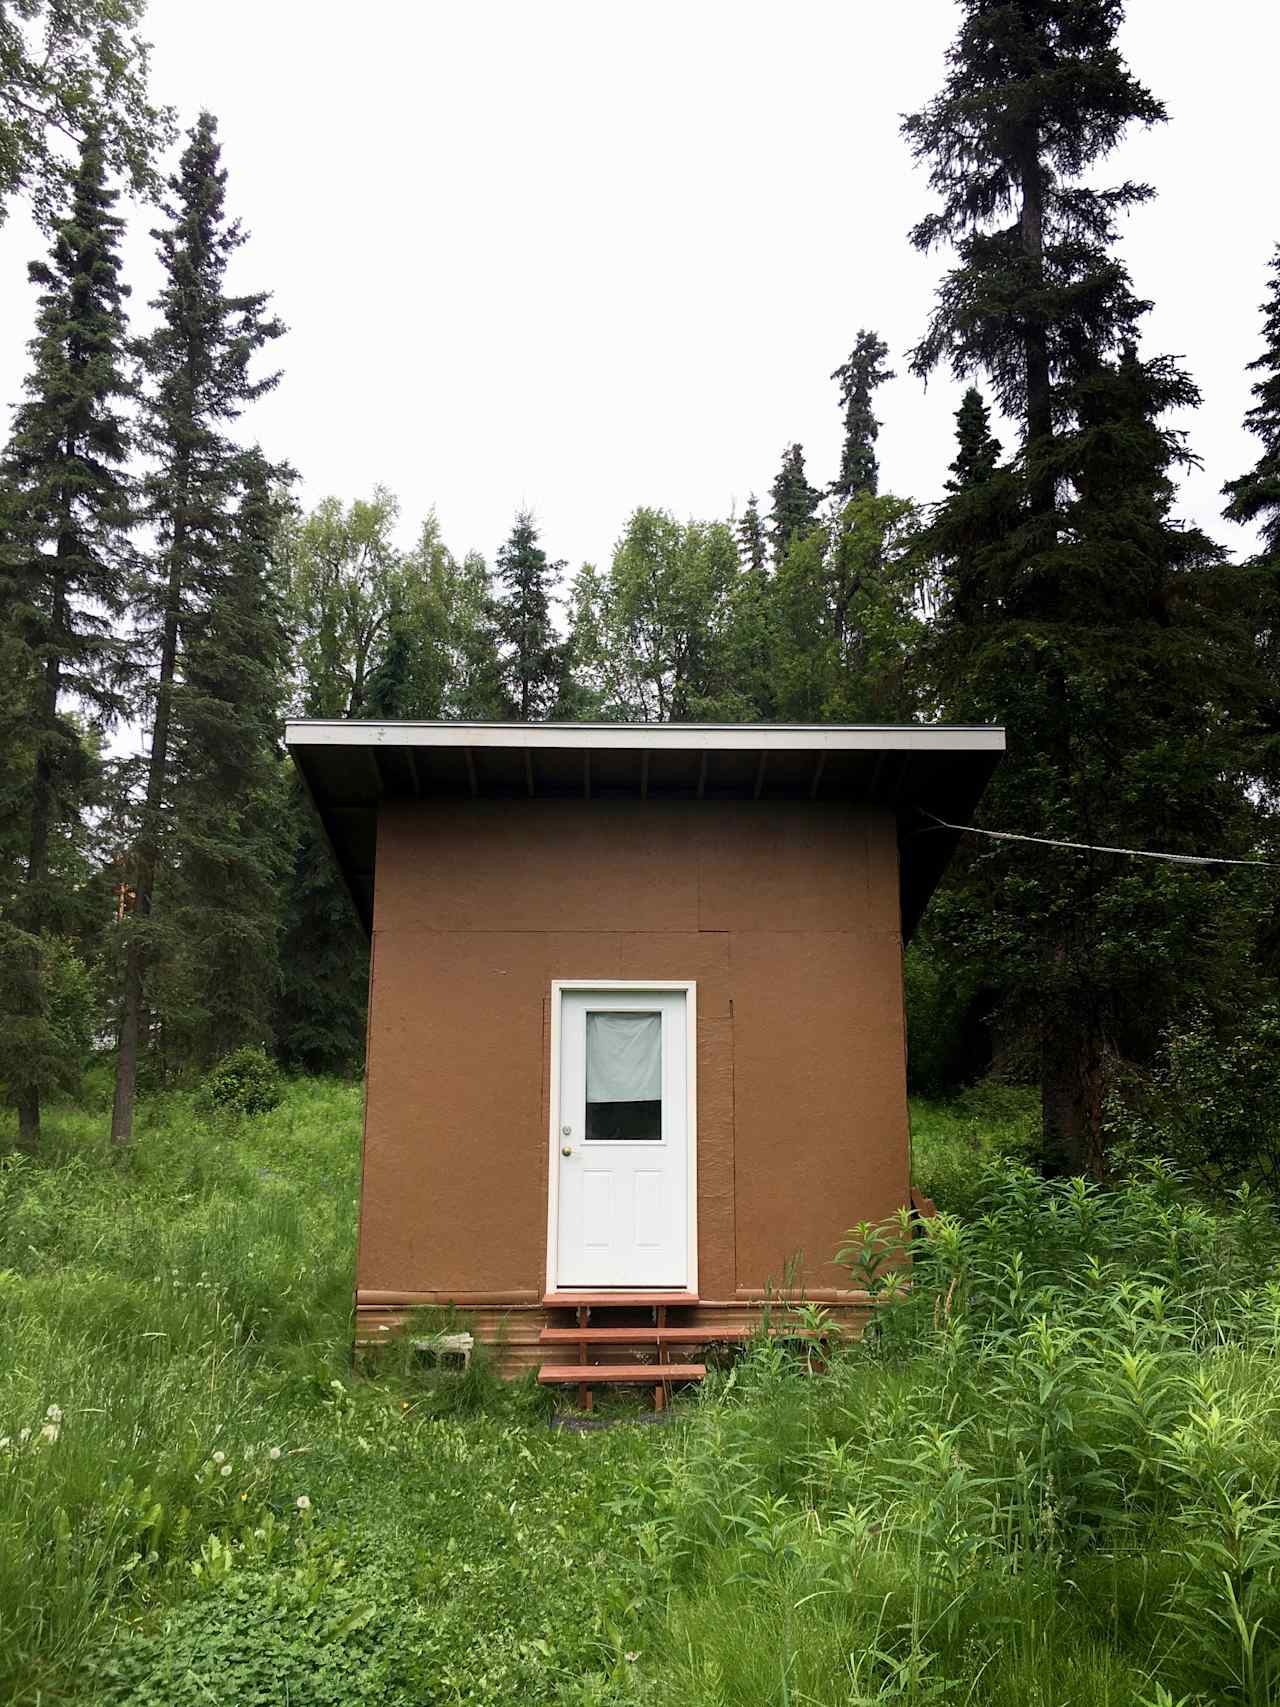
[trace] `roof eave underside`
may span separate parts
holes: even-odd
[[[903,936],[909,939],[959,840],[957,833],[932,827],[932,818],[967,823],[1003,751],[1003,732],[997,729],[803,730],[761,728],[753,746],[735,726],[733,744],[715,743],[713,729],[662,727],[677,739],[653,743],[646,728],[628,746],[621,726],[591,726],[591,732],[608,731],[608,743],[545,742],[548,725],[500,731],[511,738],[537,729],[544,741],[494,740],[500,726],[474,725],[475,740],[458,740],[455,725],[446,744],[434,726],[291,724],[287,740],[366,932],[372,925],[377,809],[384,801],[509,799],[743,799],[862,803],[893,809],[898,819]]]

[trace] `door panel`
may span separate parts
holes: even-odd
[[[562,996],[559,1083],[557,1282],[558,1287],[681,1287],[688,1279],[688,1163],[686,996],[683,991],[565,991]]]

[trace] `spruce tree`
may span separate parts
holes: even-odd
[[[279,743],[288,657],[288,636],[282,617],[285,604],[276,554],[279,499],[272,487],[276,472],[257,451],[244,456],[239,502],[225,540],[226,560],[185,625],[180,679],[174,685],[165,872],[159,885],[168,951],[156,966],[154,1005],[164,1017],[166,1045],[183,1063],[206,1067],[242,1044],[269,1045],[277,982],[280,893],[286,874],[282,756]]]
[[[535,721],[550,715],[561,692],[564,645],[557,639],[551,616],[551,594],[566,564],[550,561],[538,542],[538,531],[531,512],[518,512],[511,534],[498,553],[493,617],[500,654],[500,668],[511,715],[522,721]]]
[[[781,466],[771,488],[772,507],[769,534],[775,568],[781,564],[793,542],[802,536],[815,525],[821,494],[807,480],[802,446],[797,443],[789,446],[784,451]]]
[[[18,1103],[21,1139],[30,1145],[39,1138],[41,1086],[65,1083],[72,1064],[61,1058],[60,1039],[47,1025],[40,970],[42,938],[65,927],[69,898],[54,856],[58,839],[88,805],[95,777],[80,721],[107,728],[125,708],[126,655],[114,625],[125,609],[136,498],[126,467],[131,445],[125,410],[133,389],[127,372],[125,297],[117,248],[123,223],[113,211],[117,193],[108,186],[101,141],[91,134],[81,153],[65,218],[58,224],[49,259],[30,265],[29,276],[40,288],[31,371],[4,458],[0,606],[10,675],[5,693],[7,765],[11,787],[26,801],[23,890],[7,910],[5,955],[12,962],[18,1012],[6,1017],[6,1077]]]
[[[1245,415],[1245,428],[1261,442],[1262,451],[1251,471],[1225,485],[1227,519],[1258,528],[1261,548],[1245,569],[1250,585],[1240,588],[1237,598],[1253,608],[1257,659],[1267,685],[1257,718],[1255,773],[1273,802],[1280,794],[1280,244],[1270,264],[1271,286],[1263,308],[1265,349],[1249,366],[1259,377],[1251,389],[1256,401]]]
[[[860,330],[851,356],[829,376],[838,382],[844,415],[844,433],[840,471],[831,488],[834,495],[847,499],[864,492],[875,495],[878,490],[879,471],[875,448],[880,426],[873,410],[874,390],[896,376],[885,364],[888,353],[887,345],[872,331]]]
[[[768,544],[764,522],[761,517],[757,498],[754,492],[749,496],[743,515],[736,523],[736,534],[739,546],[740,560],[745,570],[758,576],[765,576],[768,564]]]
[[[969,386],[955,415],[957,454],[950,466],[951,479],[946,482],[947,492],[960,493],[981,485],[990,479],[999,463],[1002,447],[990,430],[990,412],[980,391],[976,386]]]
[[[1265,348],[1249,367],[1260,376],[1251,389],[1256,401],[1245,415],[1245,427],[1261,442],[1262,452],[1251,471],[1227,484],[1223,490],[1229,501],[1224,513],[1230,520],[1258,527],[1261,535],[1263,558],[1280,566],[1280,246],[1278,244],[1269,268],[1272,278],[1268,296],[1263,304]]]
[[[247,238],[225,210],[225,177],[213,116],[203,112],[192,129],[163,207],[168,223],[155,232],[165,281],[154,304],[160,323],[141,348],[149,389],[142,439],[154,465],[146,484],[148,510],[158,548],[138,586],[136,616],[154,658],[150,744],[134,854],[135,907],[126,948],[112,1138],[118,1144],[131,1139],[139,1057],[143,1036],[148,956],[158,941],[151,915],[165,848],[166,802],[170,787],[175,687],[191,623],[206,609],[236,558],[237,521],[245,488],[245,456],[224,429],[279,378],[250,373],[256,355],[285,329],[267,310],[267,293],[229,294],[225,285],[228,263]]]
[[[929,180],[942,202],[910,234],[917,249],[950,242],[960,261],[942,283],[929,330],[912,357],[913,370],[925,377],[944,359],[962,376],[981,369],[990,376],[1000,408],[1022,425],[1031,515],[1046,548],[1055,542],[1054,385],[1076,352],[1113,353],[1129,338],[1144,306],[1134,299],[1125,270],[1109,252],[1118,215],[1155,194],[1149,186],[1128,182],[1100,189],[1087,180],[1088,170],[1109,153],[1130,125],[1162,122],[1164,106],[1130,74],[1115,42],[1124,11],[1121,0],[962,0],[962,20],[943,89],[929,106],[906,120],[903,129],[917,158],[929,162]]]
[[[1164,108],[1129,73],[1114,42],[1122,8],[1112,0],[1035,0],[1022,6],[967,0],[943,93],[905,128],[943,203],[912,235],[920,248],[948,239],[959,254],[913,364],[923,375],[945,359],[959,375],[985,370],[1003,409],[1020,423],[1022,444],[1012,464],[1001,467],[977,403],[962,409],[964,442],[929,540],[942,577],[942,607],[930,644],[930,664],[947,715],[1007,722],[1011,751],[985,801],[987,820],[1001,829],[1084,843],[1229,854],[1246,844],[1252,822],[1241,784],[1238,728],[1248,647],[1242,624],[1224,616],[1213,589],[1218,555],[1211,541],[1173,519],[1174,476],[1189,454],[1161,417],[1196,403],[1195,386],[1170,358],[1137,356],[1137,331],[1145,310],[1112,248],[1116,216],[1153,193],[1140,184],[1097,187],[1094,169],[1130,124],[1159,122]],[[954,935],[957,948],[997,969],[1008,1015],[1038,1043],[1045,1140],[1075,1169],[1103,1167],[1102,1115],[1113,1054],[1141,1054],[1182,1001],[1220,992],[1240,975],[1239,883],[1151,862],[994,843],[969,850]]]

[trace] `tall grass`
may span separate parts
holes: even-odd
[[[1273,1206],[1247,1193],[1210,1212],[1160,1169],[1114,1191],[1037,1177],[1014,1158],[1030,1144],[1034,1113],[1017,1093],[916,1110],[918,1180],[949,1209],[904,1248],[901,1225],[858,1231],[849,1260],[871,1274],[911,1273],[910,1286],[886,1286],[869,1333],[826,1359],[763,1340],[663,1429],[553,1435],[530,1395],[501,1391],[484,1368],[438,1392],[405,1368],[358,1384],[347,1367],[360,1096],[354,1087],[296,1082],[279,1108],[238,1125],[211,1119],[183,1095],[150,1104],[128,1157],[110,1154],[102,1112],[62,1111],[46,1156],[0,1161],[0,1702],[164,1703],[249,1700],[616,1704],[679,1701],[694,1707],[856,1707],[867,1702],[1118,1707],[1270,1703],[1280,1698],[1280,1230]]]
[[[0,1165],[0,1689],[34,1691],[43,1675],[62,1675],[127,1599],[141,1605],[189,1579],[189,1559],[209,1532],[259,1512],[292,1395],[321,1387],[346,1359],[355,1214],[358,1093],[349,1086],[297,1085],[281,1108],[247,1127],[205,1120],[184,1097],[169,1097],[145,1113],[134,1150],[122,1159],[109,1153],[102,1115],[73,1109],[53,1118],[45,1157],[6,1156]],[[234,1486],[209,1467],[219,1451],[235,1465]]]
[[[884,1305],[873,1333],[816,1381],[773,1348],[759,1353],[708,1396],[703,1414],[634,1499],[633,1522],[646,1510],[668,1572],[671,1698],[696,1704],[910,1702],[1056,1703],[1237,1702],[1259,1707],[1280,1697],[1280,1228],[1274,1210],[1243,1193],[1227,1215],[1209,1215],[1162,1175],[1108,1194],[1078,1182],[1046,1183],[1009,1164],[982,1173],[974,1219],[938,1218],[917,1245],[910,1298]],[[883,1260],[896,1259],[892,1227],[883,1230]]]

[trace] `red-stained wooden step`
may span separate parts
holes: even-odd
[[[609,1344],[624,1345],[703,1344],[744,1344],[754,1337],[756,1329],[726,1330],[711,1326],[641,1327],[610,1327],[598,1328],[542,1328],[538,1342],[546,1344],[581,1345]],[[784,1325],[769,1327],[769,1336],[793,1339],[821,1339],[834,1336],[815,1330]]]
[[[724,1340],[736,1341],[750,1337],[749,1334],[729,1333],[712,1328],[683,1326],[658,1328],[609,1326],[582,1328],[543,1328],[538,1336],[541,1344],[611,1344],[654,1345],[680,1343],[691,1344],[709,1344]]]
[[[545,1384],[587,1385],[594,1383],[641,1383],[653,1385],[676,1381],[701,1381],[707,1373],[703,1364],[621,1364],[544,1364],[538,1375],[539,1382]]]

